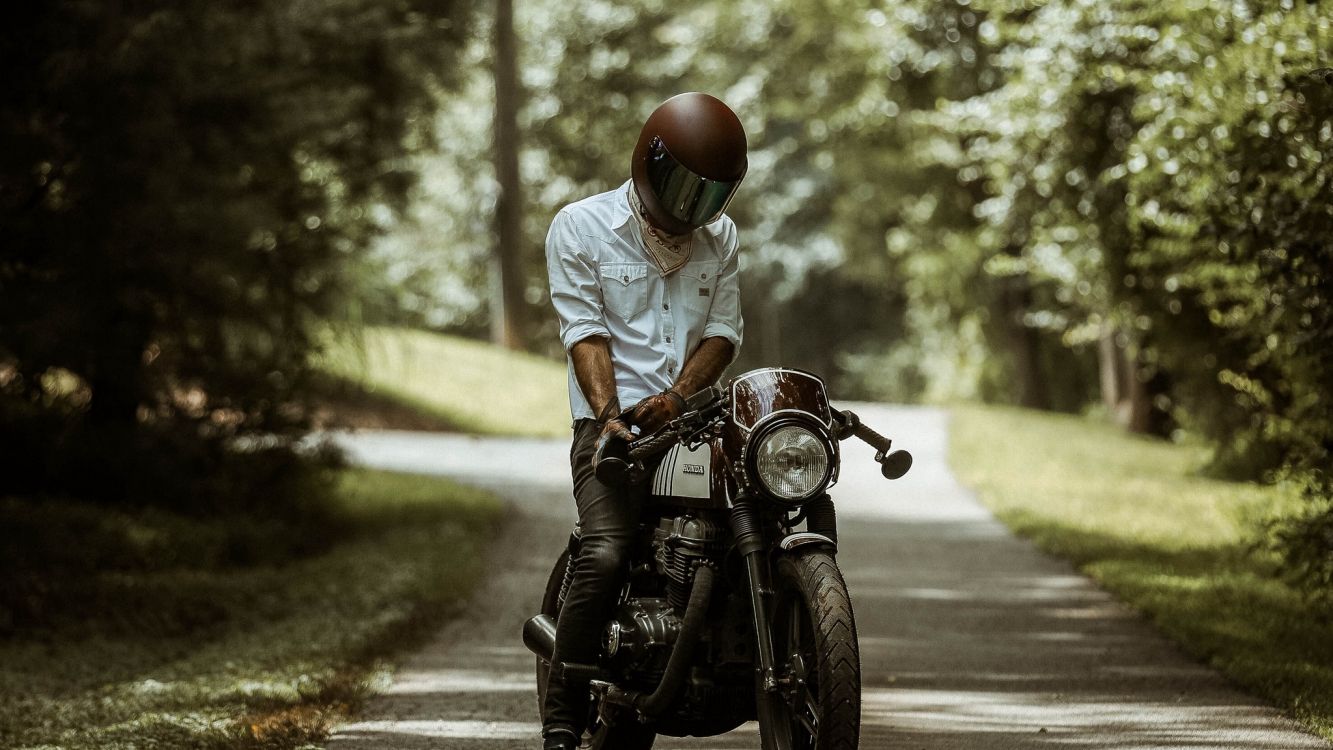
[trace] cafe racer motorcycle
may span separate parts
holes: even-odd
[[[759,722],[763,750],[823,750],[858,746],[861,694],[859,653],[852,607],[837,561],[836,506],[827,492],[839,475],[839,441],[855,436],[873,446],[885,478],[899,478],[911,467],[911,455],[891,448],[891,441],[860,422],[855,413],[833,409],[821,378],[796,369],[768,368],[748,372],[692,396],[684,413],[652,435],[608,443],[594,460],[594,472],[606,484],[652,481],[625,587],[605,628],[599,662],[551,664],[557,621],[580,541],[576,526],[547,583],[540,613],[524,623],[523,642],[535,655],[540,707],[548,678],[588,679],[592,696],[586,744],[606,750],[645,750],[658,736],[709,736],[724,733],[751,719]]]

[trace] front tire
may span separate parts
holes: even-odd
[[[859,738],[861,683],[858,642],[849,595],[834,556],[823,550],[810,550],[781,555],[777,560],[774,583],[777,594],[772,620],[775,661],[787,683],[783,688],[785,710],[778,712],[788,726],[775,728],[777,732],[789,731],[793,750],[856,750]]]
[[[590,730],[585,732],[581,746],[593,750],[650,750],[656,738],[656,733],[628,716],[613,724],[606,724],[597,711],[597,705],[592,703],[587,724]],[[557,618],[562,605],[561,592],[570,554],[568,548],[560,556],[548,580],[542,603],[541,613]],[[551,664],[539,656],[536,659],[536,677],[538,693],[538,715],[544,720],[546,689]]]

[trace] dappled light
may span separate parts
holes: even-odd
[[[16,5],[0,35],[0,559],[0,747],[314,748],[347,719],[333,747],[527,747],[540,740],[531,655],[516,644],[573,521],[571,424],[591,414],[613,440],[703,416],[689,398],[750,369],[784,366],[823,380],[821,425],[767,451],[749,443],[693,498],[767,515],[764,534],[835,527],[821,488],[841,459],[834,496],[844,570],[862,631],[864,747],[1316,747],[1333,732],[1333,6],[1311,0],[696,0],[376,0],[126,3],[51,0]],[[758,746],[754,722],[720,738],[658,741],[661,750]],[[798,713],[810,687],[793,615],[787,708]],[[828,400],[885,419],[876,442],[830,413]],[[798,518],[767,493],[765,473],[811,495]],[[680,558],[672,605],[683,613],[696,566]],[[644,123],[665,102],[687,91],[697,109]],[[726,420],[671,436],[701,446]],[[850,605],[839,604],[833,627],[850,631]]]

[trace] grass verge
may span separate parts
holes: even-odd
[[[331,375],[353,383],[377,396],[384,396],[415,411],[442,421],[461,431],[484,434],[554,437],[568,436],[570,422],[567,389],[567,372],[563,363],[520,352],[509,351],[486,343],[423,331],[368,327],[358,340],[343,337],[330,343],[321,367]]]
[[[461,604],[479,573],[480,553],[500,524],[500,505],[492,496],[444,480],[351,469],[340,475],[336,489],[337,512],[346,529],[336,542],[317,554],[271,564],[218,566],[192,549],[216,547],[227,536],[214,525],[162,514],[130,514],[72,504],[10,500],[0,503],[0,519],[34,519],[56,526],[75,518],[92,547],[113,538],[119,556],[127,544],[154,550],[154,566],[113,565],[89,579],[86,571],[62,574],[58,563],[43,575],[51,587],[73,587],[101,599],[128,597],[136,606],[88,608],[116,614],[11,633],[0,640],[0,748],[294,748],[321,740],[331,724],[351,709],[384,674],[383,658],[417,641]],[[97,557],[96,550],[81,550],[77,555]]]
[[[1211,480],[1197,475],[1203,451],[1128,435],[1112,426],[1085,419],[1005,408],[967,406],[954,409],[949,461],[960,477],[1003,522],[1047,551],[1069,559],[1112,592],[1148,616],[1167,635],[1241,685],[1281,706],[1321,736],[1333,740],[1333,620],[1274,575],[1274,561],[1254,550],[1264,520],[1294,510],[1297,501],[1282,488]]]

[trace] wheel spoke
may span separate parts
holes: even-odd
[[[817,722],[811,717],[804,713],[797,716],[797,720],[811,741],[810,744],[812,745],[818,740],[818,729]]]
[[[819,708],[818,704],[810,694],[809,691],[806,691],[805,708],[810,721],[817,732],[819,721]]]

